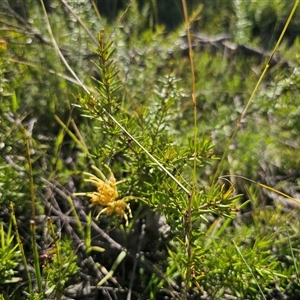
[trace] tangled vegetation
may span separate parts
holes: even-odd
[[[0,2],[0,238],[0,299],[298,299],[300,294],[299,190],[300,182],[300,64],[299,43],[300,21],[299,1],[215,0],[191,1],[179,0],[157,1],[85,1],[81,0],[13,1],[8,0]]]

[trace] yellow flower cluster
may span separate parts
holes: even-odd
[[[84,181],[93,183],[96,187],[97,191],[93,192],[79,193],[73,195],[80,196],[85,196],[90,197],[92,205],[99,205],[103,207],[103,208],[96,217],[96,221],[103,212],[107,215],[110,215],[114,213],[126,220],[126,227],[128,224],[128,217],[126,211],[128,211],[130,217],[132,217],[131,212],[130,205],[125,202],[133,199],[137,199],[137,197],[129,196],[118,200],[119,195],[117,189],[117,184],[118,184],[124,181],[119,181],[117,182],[110,168],[106,165],[104,165],[108,171],[110,176],[108,180],[105,176],[95,165],[91,167],[99,174],[99,178],[93,174],[86,172],[83,173],[89,177]]]

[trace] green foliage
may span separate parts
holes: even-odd
[[[72,244],[69,239],[63,238],[59,245],[59,249],[51,249],[50,254],[44,254],[43,276],[47,285],[47,289],[45,292],[46,295],[56,295],[56,297],[63,294],[71,277],[77,274],[78,270],[77,256],[76,256],[72,248]]]
[[[206,0],[189,27],[192,35],[192,56],[196,76],[191,75],[182,8],[183,1],[175,1],[171,8],[166,1],[131,1],[130,5],[119,2],[121,10],[110,1],[104,9],[87,1],[63,1],[60,6],[54,1],[44,1],[46,15],[41,5],[24,0],[20,8],[9,1],[0,5],[4,12],[0,30],[6,33],[5,41],[0,41],[0,97],[1,105],[0,128],[0,215],[3,220],[10,220],[7,208],[10,201],[15,202],[14,230],[1,226],[1,283],[4,288],[2,298],[12,295],[14,299],[37,299],[69,297],[93,298],[96,290],[103,299],[158,299],[163,297],[177,299],[207,298],[272,299],[277,292],[284,298],[299,296],[298,222],[296,207],[299,189],[299,81],[298,41],[294,38],[299,30],[298,11],[280,49],[282,57],[275,55],[261,86],[241,122],[238,133],[231,140],[233,129],[245,106],[269,55],[264,51],[272,49],[288,17],[292,4],[278,1],[210,1]],[[133,216],[128,223],[118,214],[102,213],[96,222],[94,214],[110,206],[92,208],[80,192],[96,187],[87,187],[81,175],[95,165],[102,169],[103,163],[109,165],[100,192],[113,186],[115,176],[117,197],[109,203],[129,199]],[[11,282],[19,277],[29,284],[20,287]],[[190,96],[190,87],[195,84],[195,107]],[[187,8],[190,15],[198,3],[190,1]],[[114,18],[105,18],[105,8]],[[15,273],[17,264],[24,273]],[[52,48],[54,39],[60,49]]]
[[[97,128],[103,135],[103,139],[107,138],[108,128],[112,139],[121,134],[127,135],[131,142],[130,147],[126,147],[128,142],[125,138],[119,138],[119,144],[114,146],[116,152],[126,158],[125,168],[128,179],[135,177],[135,188],[131,190],[136,193],[141,190],[143,199],[146,204],[164,214],[168,223],[171,227],[171,231],[179,233],[176,238],[180,241],[181,248],[176,248],[176,252],[182,256],[178,259],[169,249],[170,258],[177,258],[170,261],[170,265],[176,265],[176,270],[183,280],[187,280],[186,284],[190,286],[188,273],[193,273],[197,282],[197,274],[200,273],[202,253],[201,247],[197,241],[202,238],[203,233],[200,227],[199,220],[207,221],[205,215],[214,214],[230,218],[235,210],[233,206],[238,197],[233,195],[233,188],[226,190],[225,186],[215,185],[208,189],[196,190],[187,197],[186,192],[168,173],[164,171],[153,157],[162,157],[162,163],[168,165],[169,170],[176,170],[176,174],[179,181],[189,173],[193,173],[193,163],[195,159],[200,169],[207,165],[213,158],[212,146],[208,138],[198,139],[195,146],[192,138],[188,138],[185,143],[181,143],[177,153],[174,146],[178,132],[176,126],[181,116],[178,112],[177,104],[182,94],[178,88],[176,77],[172,75],[160,80],[162,85],[159,90],[155,87],[154,97],[149,98],[147,107],[137,110],[132,120],[128,121],[128,114],[121,117],[124,128],[114,117],[120,116],[122,111],[118,112],[115,104],[113,95],[119,89],[115,64],[111,55],[114,51],[112,42],[104,37],[104,32],[100,32],[98,54],[100,60],[99,67],[101,81],[97,81],[99,85],[99,97],[90,96],[81,99],[81,105],[84,109],[86,115],[98,122]],[[141,130],[133,136],[128,132],[135,132],[137,127]],[[143,145],[147,150],[141,147],[138,140],[142,138]],[[105,158],[114,162],[114,156]],[[186,181],[184,185],[190,186]],[[192,251],[192,256],[187,252]],[[188,201],[192,201],[189,207]],[[191,176],[186,178],[192,180]]]
[[[7,50],[7,42],[3,40],[3,44],[5,44],[5,48],[0,48],[0,98],[1,106],[0,129],[0,151],[1,155],[0,162],[0,204],[8,207],[10,201],[14,201],[21,209],[24,204],[23,197],[29,192],[28,188],[24,183],[24,178],[26,178],[25,169],[23,163],[19,157],[16,161],[11,161],[11,157],[18,154],[21,149],[24,150],[23,142],[24,138],[19,126],[15,125],[16,119],[19,121],[17,116],[15,115],[19,107],[19,105],[13,85],[10,79],[10,75],[13,70],[12,66],[9,62],[9,54]]]
[[[268,1],[253,1],[246,3],[243,1],[236,0],[234,1],[236,17],[236,27],[232,28],[236,39],[238,42],[247,43],[251,43],[251,40],[257,40],[264,48],[271,49],[275,44],[294,4],[293,0],[289,2],[284,2],[276,0]],[[295,30],[297,31],[299,27],[299,10],[293,19],[292,23],[285,38],[291,43],[293,43],[295,36],[291,33]]]
[[[9,283],[17,282],[21,279],[15,276],[17,272],[15,270],[19,263],[20,255],[20,251],[17,250],[18,245],[15,243],[14,236],[12,233],[12,226],[11,221],[8,227],[9,228],[5,228],[4,224],[0,222],[1,249],[0,247],[0,270],[1,274],[0,279],[0,286],[4,286]]]
[[[218,228],[215,223],[214,226],[217,230],[211,231],[214,233],[209,236],[210,242],[210,247],[206,249],[210,252],[204,257],[203,264],[203,275],[199,282],[203,289],[209,292],[213,298],[222,298],[227,294],[242,298],[261,299],[261,289],[265,295],[272,295],[279,286],[286,294],[291,295],[295,294],[299,288],[299,281],[292,278],[298,276],[297,256],[298,252],[294,247],[297,238],[294,231],[288,225],[298,221],[296,213],[283,213],[279,207],[276,211],[266,207],[262,210],[261,206],[250,215],[245,215],[235,220],[240,224],[236,229],[232,229],[225,224]],[[250,223],[242,219],[246,217],[252,219]],[[233,243],[228,243],[229,239]]]

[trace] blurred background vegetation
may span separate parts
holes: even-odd
[[[284,193],[300,200],[300,7],[295,13],[279,48],[234,140],[228,144],[232,132],[286,23],[294,1],[187,0],[196,80],[197,130],[202,151],[199,155],[198,184],[208,191],[216,176],[225,176],[234,186],[236,195],[241,194],[239,214],[232,220],[221,220],[214,214],[200,225],[203,235],[199,242],[202,269],[196,271],[188,295],[182,293],[182,275],[176,262],[181,260],[182,248],[174,239],[177,230],[165,233],[162,218],[155,211],[168,214],[171,209],[160,204],[174,199],[166,191],[176,193],[176,189],[160,171],[113,123],[98,124],[93,119],[83,117],[77,106],[79,98],[88,97],[61,60],[53,44],[41,2],[32,0],[2,0],[0,5],[0,210],[2,249],[0,260],[5,275],[0,275],[0,289],[3,299],[29,297],[18,277],[26,282],[19,253],[7,259],[5,254],[15,247],[10,230],[11,214],[8,203],[13,202],[23,244],[29,263],[33,258],[27,221],[33,217],[32,202],[36,203],[37,230],[35,238],[40,253],[45,252],[56,238],[46,238],[47,216],[54,218],[57,231],[62,231],[62,246],[66,255],[62,260],[69,267],[60,271],[66,279],[53,296],[50,285],[47,298],[43,292],[38,299],[68,297],[72,299],[163,299],[199,299],[200,295],[209,299],[274,299],[298,299],[300,286],[299,267],[299,219],[297,215],[299,202],[285,198]],[[113,60],[117,68],[121,89],[116,92],[113,101],[105,106],[156,157],[173,172],[190,180],[187,167],[193,154],[189,142],[194,133],[193,108],[190,93],[192,82],[187,39],[181,0],[89,0],[43,0],[54,37],[63,56],[80,79],[95,93],[102,78],[96,65],[98,58],[92,48],[98,48],[93,39],[103,28],[113,42]],[[147,205],[132,203],[134,219],[131,230],[126,230],[105,217],[92,233],[96,246],[111,250],[90,255],[84,255],[71,232],[79,230],[71,220],[69,199],[73,192],[85,190],[81,172],[90,170],[90,164],[110,163],[117,179],[126,178],[126,183],[120,187],[120,194],[152,198]],[[121,263],[110,282],[96,289],[90,277],[101,278],[111,269],[121,249],[127,249],[130,257]],[[59,263],[56,256],[44,270],[49,282],[59,281],[49,265]],[[74,205],[77,211],[89,212],[89,203],[83,198]],[[142,253],[138,268],[131,271],[137,253]],[[130,283],[129,274],[135,274],[136,283]],[[78,215],[85,225],[89,217]],[[138,224],[145,224],[146,232],[140,231]],[[275,189],[262,189],[256,182]],[[140,248],[133,247],[144,236]],[[225,159],[218,159],[227,151]]]

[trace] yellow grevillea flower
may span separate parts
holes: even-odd
[[[91,167],[99,174],[99,178],[93,174],[86,172],[83,173],[88,177],[84,181],[93,183],[96,187],[97,191],[93,192],[77,193],[73,195],[78,196],[86,196],[91,198],[90,200],[92,205],[99,205],[104,208],[102,208],[96,218],[96,221],[103,212],[107,215],[117,214],[118,216],[123,217],[126,221],[126,227],[128,224],[128,217],[132,217],[130,206],[125,202],[134,199],[138,197],[129,196],[118,200],[119,196],[117,189],[117,184],[123,182],[123,180],[117,182],[110,168],[106,165],[103,166],[108,170],[110,177],[106,178],[104,174],[95,166]],[[128,216],[127,214],[126,211],[128,211]]]

